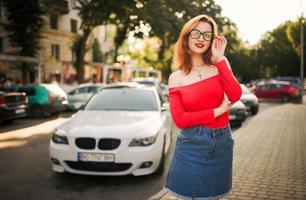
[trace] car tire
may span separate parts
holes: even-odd
[[[251,115],[256,115],[258,112],[258,107],[254,107],[256,108],[252,108],[251,111]]]
[[[33,105],[30,110],[30,115],[35,118],[39,118],[44,117],[44,111],[42,106],[38,105]]]
[[[164,136],[163,146],[162,153],[159,165],[157,169],[154,173],[154,174],[159,175],[159,176],[163,174],[165,167],[165,162],[166,158],[165,151],[166,140],[166,136]]]
[[[291,99],[289,95],[284,95],[282,99],[283,102],[286,103],[290,101]]]

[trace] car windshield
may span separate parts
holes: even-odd
[[[244,85],[241,85],[242,92],[243,94],[247,94],[251,93],[249,89]]]
[[[151,91],[135,88],[108,88],[104,89],[93,97],[86,105],[85,110],[116,110],[123,111],[121,110],[128,111],[157,111],[158,109],[156,99],[153,91]]]

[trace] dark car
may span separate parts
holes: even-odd
[[[26,111],[28,103],[28,101],[27,97],[25,93],[9,92],[3,89],[0,89],[0,123],[13,121],[15,119],[20,118],[26,116]]]
[[[281,100],[284,102],[288,102],[295,98],[299,97],[299,93],[298,89],[291,85],[290,82],[280,81],[266,81],[268,82],[264,82],[257,85],[253,92],[258,98],[263,99],[274,99]]]

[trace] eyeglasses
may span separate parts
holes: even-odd
[[[203,33],[196,29],[192,29],[190,33],[191,38],[194,39],[199,39],[202,34],[204,40],[207,41],[211,41],[213,39],[213,35],[212,32],[203,32]]]

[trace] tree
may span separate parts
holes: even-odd
[[[129,7],[133,7],[137,2],[133,0],[118,0],[114,1],[102,0],[78,0],[79,5],[77,8],[79,11],[79,15],[82,20],[81,29],[83,33],[78,37],[73,46],[74,55],[75,59],[74,62],[74,66],[77,72],[77,78],[79,83],[82,83],[84,80],[84,65],[85,63],[84,58],[87,51],[88,50],[87,45],[87,40],[91,32],[96,26],[101,25],[105,25],[112,22],[114,23],[119,18],[126,15],[123,15]]]
[[[103,57],[102,53],[100,49],[100,45],[98,40],[96,37],[93,42],[92,48],[93,62],[102,62],[103,58]]]
[[[299,20],[295,21],[287,21],[271,31],[266,33],[259,43],[256,47],[256,56],[259,63],[260,67],[264,72],[265,77],[280,76],[299,76],[300,62],[300,25]],[[304,31],[304,39],[306,35]],[[306,27],[304,24],[304,30]],[[304,53],[304,59],[306,58]]]
[[[43,27],[43,21],[42,16],[44,13],[40,0],[22,0],[16,1],[6,0],[2,0],[3,6],[5,7],[6,11],[7,22],[4,26],[8,33],[9,40],[12,46],[17,48],[15,55],[25,56],[36,57],[38,52],[40,48],[40,43],[39,43],[41,36],[41,31]],[[19,67],[21,68],[23,81],[25,83],[29,83],[29,71],[34,67],[26,63],[22,63]]]

